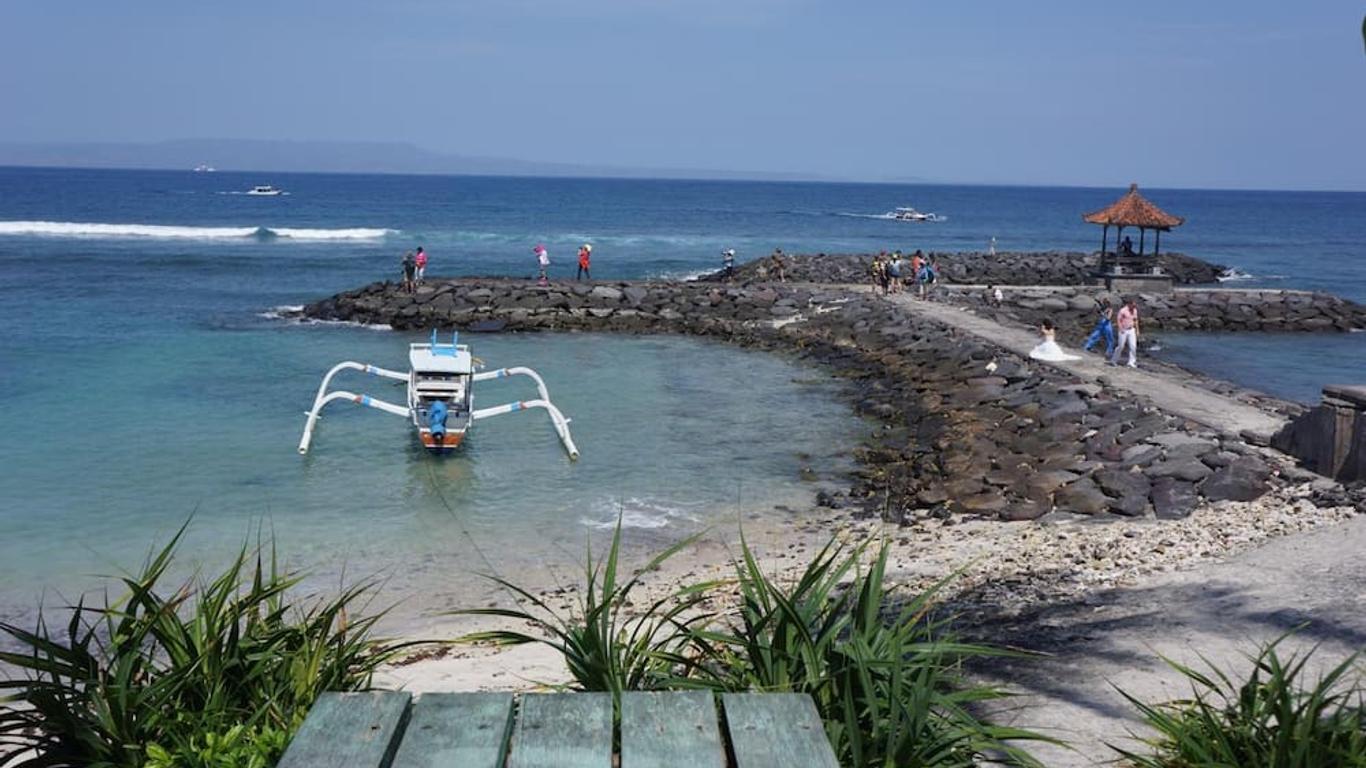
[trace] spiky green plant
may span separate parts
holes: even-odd
[[[904,601],[890,614],[886,612],[897,603],[884,580],[889,547],[883,544],[869,557],[867,543],[848,547],[831,540],[789,586],[764,573],[747,542],[736,565],[741,599],[737,613],[726,623],[705,633],[701,639],[713,657],[723,661],[715,670],[728,690],[797,691],[811,694],[842,766],[970,766],[989,756],[1006,765],[1038,765],[1015,741],[1053,741],[1031,731],[994,725],[973,714],[978,704],[1007,696],[1002,690],[969,682],[961,670],[967,660],[1008,653],[1000,649],[957,642],[933,611],[937,595],[953,576]]]
[[[703,582],[668,592],[640,609],[634,608],[631,597],[642,585],[642,578],[697,539],[690,537],[664,550],[627,579],[620,579],[621,524],[619,520],[604,562],[595,560],[590,545],[585,562],[584,585],[577,595],[577,609],[563,615],[534,593],[494,574],[486,576],[517,597],[516,608],[483,608],[455,611],[454,615],[503,617],[530,624],[535,631],[493,630],[470,633],[459,639],[463,642],[489,642],[500,645],[544,644],[562,655],[577,690],[611,692],[618,701],[622,691],[654,689],[675,682],[696,668],[696,661],[689,653],[694,629],[709,623],[713,614],[700,608],[715,582]]]
[[[930,612],[938,587],[908,600],[894,616],[883,613],[890,600],[884,579],[888,550],[882,546],[867,569],[859,567],[867,546],[845,547],[833,541],[820,551],[793,584],[781,584],[764,573],[747,542],[742,541],[734,582],[707,581],[682,587],[635,611],[628,609],[630,593],[639,586],[639,575],[619,582],[620,525],[603,562],[595,561],[590,550],[577,609],[563,614],[527,590],[497,576],[491,579],[512,591],[527,607],[470,609],[460,614],[501,617],[532,624],[531,631],[497,630],[468,634],[463,640],[512,644],[543,643],[564,657],[576,689],[621,693],[625,690],[691,688],[801,692],[811,694],[843,766],[967,766],[989,754],[1006,765],[1038,764],[1013,742],[1043,738],[1029,731],[994,726],[973,715],[974,705],[1004,696],[1000,690],[968,684],[960,669],[964,660],[1004,652],[953,641]],[[702,606],[723,585],[738,585],[740,605],[724,617]],[[652,559],[641,572],[651,570],[693,541],[688,538]]]
[[[1191,684],[1191,698],[1157,704],[1143,702],[1121,690],[1154,734],[1140,739],[1151,751],[1146,755],[1112,746],[1131,765],[1141,768],[1359,768],[1366,766],[1366,694],[1355,654],[1310,682],[1306,668],[1315,650],[1282,658],[1278,648],[1285,636],[1262,646],[1251,659],[1252,671],[1241,681],[1202,657],[1207,673],[1163,658]]]
[[[218,577],[164,585],[184,528],[137,573],[120,578],[125,594],[95,607],[78,602],[62,630],[51,628],[41,616],[33,631],[5,623],[0,629],[23,650],[0,653],[0,661],[19,672],[0,684],[9,693],[0,700],[0,763],[14,758],[16,768],[45,768],[49,766],[139,766],[162,753],[177,757],[200,745],[246,739],[267,752],[284,747],[277,733],[293,734],[320,691],[368,688],[374,670],[408,644],[391,644],[371,637],[381,613],[357,616],[374,585],[361,583],[332,598],[295,601],[292,591],[300,576],[281,572],[272,554],[244,546]]]

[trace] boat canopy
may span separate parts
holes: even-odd
[[[458,344],[458,334],[453,334],[450,344],[438,343],[435,330],[429,343],[418,343],[410,344],[409,360],[411,369],[420,375],[426,373],[449,374],[469,374],[473,372],[473,359],[468,346]]]

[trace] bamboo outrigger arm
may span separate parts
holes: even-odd
[[[313,405],[307,413],[306,424],[297,450],[301,455],[306,454],[309,448],[315,426],[322,408],[332,401],[347,400],[405,417],[410,416],[410,409],[365,395],[342,391],[328,393],[327,389],[335,375],[345,370],[356,370],[382,377],[404,381],[409,381],[409,374],[351,361],[344,361],[332,367],[324,377],[318,389]]]
[[[472,419],[476,421],[483,419],[527,409],[538,408],[544,409],[549,415],[553,425],[570,459],[576,461],[579,457],[579,451],[571,436],[568,425],[569,421],[556,406],[547,399],[535,399],[537,400],[518,401],[488,408],[474,410],[471,415]]]

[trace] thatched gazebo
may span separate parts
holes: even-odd
[[[1123,275],[1158,277],[1162,275],[1156,261],[1160,251],[1160,234],[1184,223],[1184,218],[1167,213],[1141,195],[1136,184],[1131,184],[1127,193],[1114,203],[1104,209],[1083,215],[1084,222],[1102,225],[1102,243],[1100,253],[1100,274],[1105,277],[1108,284],[1113,277]],[[1133,227],[1139,229],[1140,239],[1137,251],[1120,249],[1125,227]],[[1108,229],[1113,226],[1117,228],[1115,252],[1108,251]],[[1146,232],[1150,230],[1154,231],[1154,248],[1151,254],[1146,253]]]

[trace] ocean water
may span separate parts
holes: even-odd
[[[716,268],[723,247],[750,258],[780,247],[793,252],[863,252],[885,248],[984,249],[992,236],[1001,250],[1094,249],[1099,236],[1079,215],[1108,203],[1124,190],[883,185],[0,169],[0,525],[0,615],[22,612],[40,590],[79,590],[87,576],[126,566],[193,515],[186,548],[199,559],[220,557],[261,525],[274,532],[293,562],[326,573],[384,571],[407,593],[421,595],[478,565],[481,550],[510,570],[572,560],[620,514],[638,537],[664,540],[723,521],[809,500],[813,489],[798,479],[802,466],[832,477],[864,426],[840,400],[837,382],[777,357],[686,339],[564,335],[477,335],[475,353],[493,366],[525,364],[543,372],[559,405],[571,416],[584,459],[570,465],[539,413],[505,416],[479,425],[461,454],[436,461],[418,452],[402,419],[343,406],[326,414],[309,458],[294,454],[303,415],[321,374],[336,360],[349,358],[402,368],[408,336],[383,330],[283,322],[273,311],[396,274],[403,250],[426,245],[432,275],[532,275],[536,242],[550,247],[553,277],[568,279],[578,243],[593,242],[596,278],[683,277]],[[1329,290],[1366,302],[1366,194],[1146,190],[1156,202],[1188,219],[1163,245],[1251,272],[1245,284]],[[1334,338],[1225,336],[1164,336],[1162,355],[1274,393],[1310,400],[1324,381],[1366,381],[1366,333]],[[944,223],[905,224],[877,217],[901,204],[940,213]],[[481,404],[525,396],[527,384],[481,386]],[[358,377],[339,382],[401,400],[401,390]],[[268,182],[289,194],[254,198],[243,191]]]

